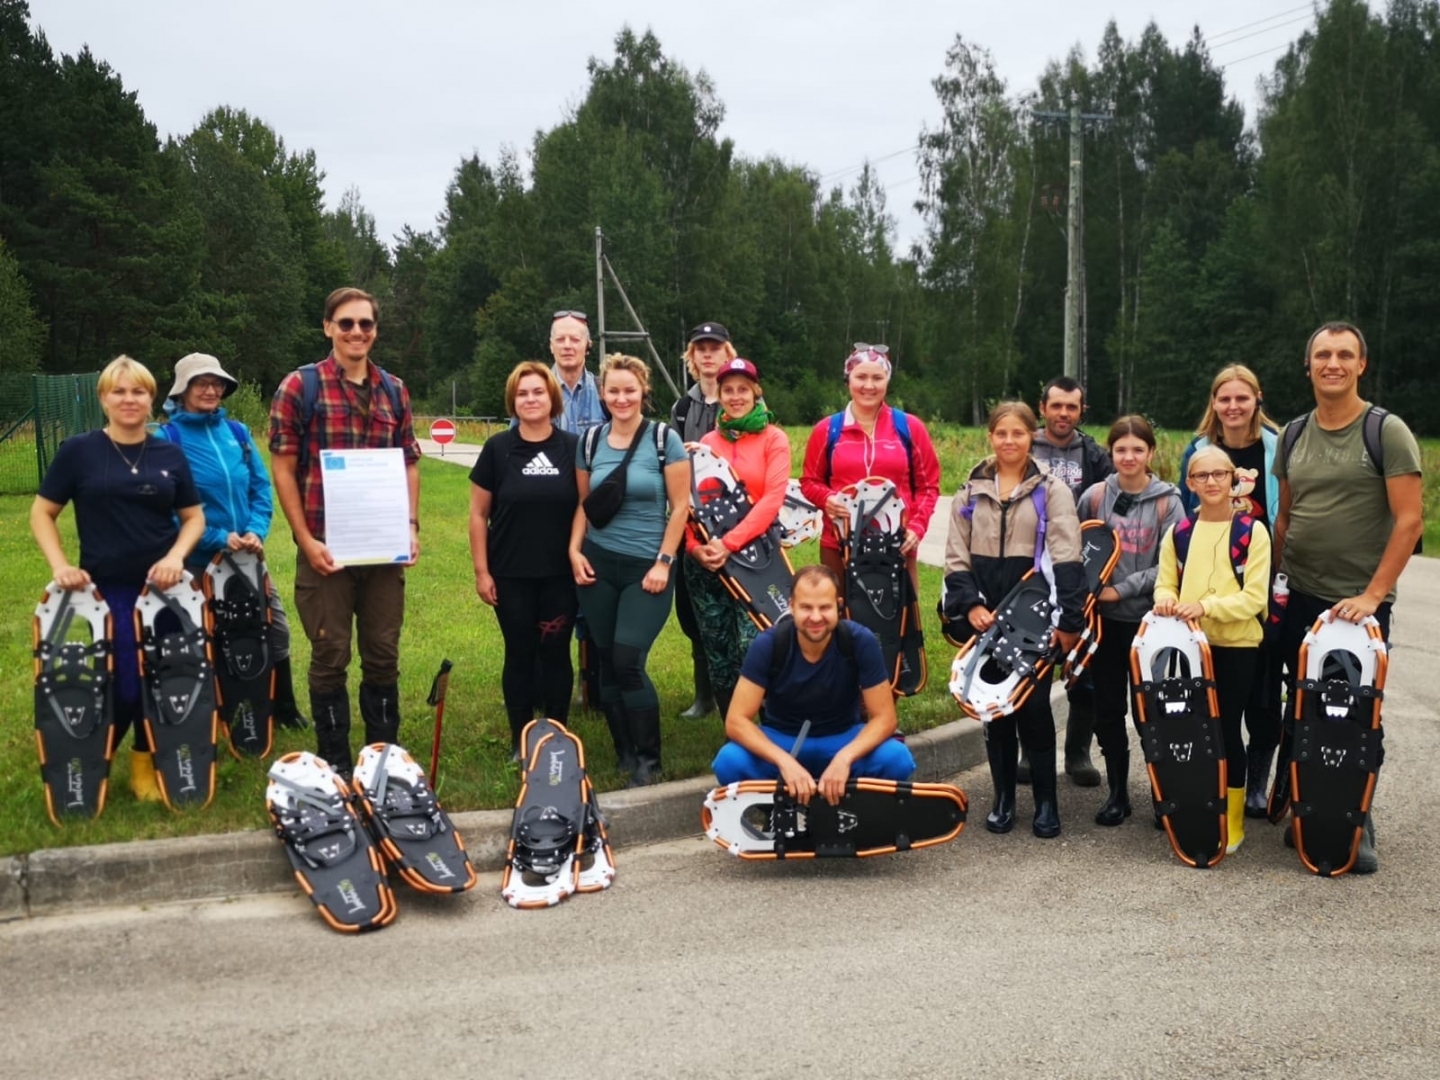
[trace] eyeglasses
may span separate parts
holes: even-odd
[[[335,320],[335,324],[341,332],[348,333],[357,328],[364,334],[368,334],[374,331],[376,327],[376,320],[365,318],[357,320],[349,317]]]
[[[189,384],[191,388],[203,393],[221,393],[227,388],[227,384],[220,380],[212,379],[195,379]]]
[[[1200,483],[1213,482],[1220,482],[1225,480],[1234,475],[1233,470],[1214,470],[1216,471],[1193,472],[1189,474],[1189,478],[1194,481]]]
[[[878,344],[872,344],[861,342],[855,342],[853,345],[853,353],[873,352],[882,356],[888,356],[889,349],[888,345]]]
[[[552,321],[557,321],[563,318],[569,317],[588,324],[588,317],[585,312],[577,310],[563,310],[554,312],[552,317]]]

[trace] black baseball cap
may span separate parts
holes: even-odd
[[[722,342],[727,342],[731,340],[729,331],[725,326],[717,322],[708,322],[697,325],[690,331],[688,342],[692,344],[700,340],[716,340]]]

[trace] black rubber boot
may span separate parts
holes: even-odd
[[[1269,782],[1270,769],[1273,751],[1262,754],[1257,753],[1252,745],[1247,750],[1247,779],[1244,816],[1248,818],[1264,818],[1268,816]]]
[[[349,740],[351,722],[348,689],[328,693],[318,693],[312,690],[310,694],[310,704],[316,736],[316,754],[323,759],[348,783],[353,772],[353,761]]]
[[[1035,804],[1035,813],[1032,829],[1034,835],[1040,838],[1053,838],[1061,833],[1061,824],[1058,813],[1056,763],[1056,751],[1053,746],[1045,749],[1031,751],[1032,773],[1032,788]]]
[[[635,772],[636,760],[630,735],[628,721],[623,703],[617,701],[612,703],[602,701],[601,706],[616,751],[618,771],[628,776]]]
[[[985,725],[985,746],[990,769],[994,794],[992,810],[987,816],[985,824],[988,831],[999,834],[1007,833],[1013,829],[1015,817],[1016,772],[1016,738],[1013,725],[1004,725],[1010,729],[1003,733],[997,730],[995,723]]]
[[[679,714],[682,720],[696,720],[704,718],[714,712],[717,704],[712,689],[708,665],[703,648],[699,642],[693,642],[691,646],[695,695],[693,703]]]
[[[1373,821],[1373,814],[1367,814],[1364,822],[1361,839],[1351,872],[1357,874],[1370,874],[1378,871],[1378,856],[1376,851]]]
[[[1094,818],[1096,824],[1108,827],[1120,826],[1126,818],[1131,816],[1133,811],[1128,792],[1129,752],[1125,751],[1106,755],[1105,760],[1109,796]]]
[[[658,706],[642,708],[625,708],[635,758],[635,762],[628,787],[648,786],[659,781],[661,772],[661,741],[660,714]]]
[[[361,682],[359,693],[359,702],[361,717],[364,724],[366,745],[377,743],[397,743],[400,723],[398,704],[398,684],[376,685]]]
[[[1016,779],[1018,784],[1027,785],[1031,784],[1032,772],[1028,750],[1021,745],[1019,752],[1019,759],[1016,771]]]
[[[1065,772],[1077,787],[1098,787],[1101,783],[1101,776],[1091,759],[1090,749],[1094,726],[1093,704],[1071,701],[1069,707],[1064,749]]]
[[[282,727],[301,730],[309,727],[309,720],[299,712],[294,690],[291,659],[287,657],[276,662],[274,668],[275,685],[274,708],[274,722]]]

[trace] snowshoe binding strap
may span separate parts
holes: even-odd
[[[214,616],[215,638],[228,671],[239,679],[256,678],[270,666],[267,598],[227,551],[218,556],[228,571],[220,585],[223,595],[212,596],[210,603]]]
[[[806,499],[798,480],[792,478],[787,485],[786,494],[778,518],[782,545],[788,548],[818,537],[822,530],[823,520],[821,511]]]

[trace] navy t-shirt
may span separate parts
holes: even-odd
[[[575,473],[577,436],[554,427],[550,438],[536,443],[522,439],[518,426],[498,433],[486,441],[470,475],[471,482],[492,494],[488,548],[489,570],[493,577],[539,578],[571,574],[568,547],[578,496]]]
[[[880,645],[873,631],[846,619],[854,644],[854,660],[844,657],[834,636],[818,662],[812,664],[804,657],[798,633],[784,665],[771,683],[769,674],[776,632],[773,628],[758,635],[746,654],[740,675],[766,690],[762,719],[763,725],[797,735],[805,719],[811,720],[811,736],[840,734],[861,722],[861,690],[890,684]]]
[[[80,545],[79,566],[98,583],[142,585],[150,568],[168,553],[179,534],[174,512],[200,504],[185,455],[178,445],[150,436],[141,444],[117,447],[102,429],[67,438],[60,446],[37,493],[54,504],[73,504]],[[137,472],[131,473],[131,463],[137,464]]]

